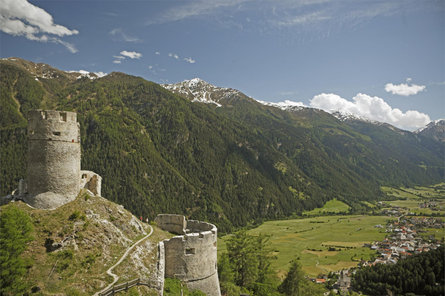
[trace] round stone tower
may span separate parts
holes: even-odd
[[[215,225],[197,220],[185,220],[185,217],[181,215],[165,214],[160,214],[156,217],[155,221],[160,228],[177,234],[181,234],[163,242],[165,258],[165,277],[172,278],[176,278],[184,282],[190,290],[200,290],[209,296],[221,296],[217,270],[217,229]]]
[[[76,112],[34,110],[29,112],[28,125],[28,159],[26,185],[27,185],[27,193],[25,199],[29,204],[37,208],[42,208],[46,209],[58,207],[75,199],[79,192],[80,182],[80,166],[81,156],[79,123],[77,123],[77,116]]]

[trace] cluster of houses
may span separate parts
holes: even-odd
[[[438,206],[437,202],[433,200],[429,200],[431,201],[427,201],[420,203],[419,204],[419,208],[429,208],[434,211],[438,211],[442,209],[442,207],[440,206]]]
[[[436,217],[409,217],[403,216],[402,209],[398,208],[391,208],[387,214],[394,217],[394,216],[399,218],[388,222],[386,226],[380,225],[375,225],[376,228],[386,228],[387,237],[382,241],[364,245],[379,253],[376,259],[369,261],[363,261],[359,264],[359,268],[379,264],[395,264],[399,259],[403,259],[410,256],[438,248],[443,242],[438,241],[433,235],[428,237],[420,235],[426,232],[426,229],[444,229],[445,225],[444,219]],[[351,287],[351,278],[356,269],[349,270],[344,270],[333,273],[335,280],[335,284],[330,287],[333,292],[342,295],[347,295]],[[323,284],[330,279],[326,276],[318,279],[314,279],[314,282]]]
[[[424,228],[433,228],[440,229],[445,226],[445,222],[440,218],[428,217],[414,217],[408,218],[399,218],[397,221],[389,222],[386,227],[386,231],[390,234],[382,241],[367,245],[372,249],[377,251],[379,255],[374,261],[361,262],[361,266],[365,266],[379,264],[395,264],[399,259],[403,259],[409,256],[434,249],[440,246],[440,242],[431,237],[426,241],[420,234]],[[382,228],[384,226],[378,225],[374,227]]]

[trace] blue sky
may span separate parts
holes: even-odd
[[[109,73],[117,70],[159,83],[172,83],[199,77],[215,85],[234,88],[258,100],[276,102],[288,100],[330,111],[341,111],[390,123],[401,128],[413,130],[433,120],[445,117],[445,1],[413,0],[390,1],[368,0],[233,0],[179,1],[85,1],[63,0],[44,1],[0,0],[0,57],[18,57],[33,61],[46,63],[63,70],[83,70]]]

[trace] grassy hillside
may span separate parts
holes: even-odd
[[[355,211],[360,211],[364,200],[372,200],[383,196],[379,186],[387,184],[407,185],[438,182],[443,180],[443,165],[440,142],[431,143],[410,133],[403,135],[386,127],[366,128],[342,122],[322,111],[310,109],[289,112],[266,106],[244,97],[231,98],[218,109],[213,105],[194,103],[142,78],[116,73],[92,80],[54,69],[48,66],[16,59],[0,61],[1,153],[0,195],[7,194],[16,187],[19,179],[25,177],[26,157],[26,114],[31,109],[38,108],[77,111],[81,128],[82,148],[82,168],[95,171],[103,177],[103,194],[111,200],[122,204],[133,213],[153,218],[160,212],[181,213],[193,218],[212,221],[224,232],[234,227],[294,215],[317,207],[334,198],[346,203]]]
[[[55,210],[45,210],[33,209],[21,202],[16,202],[0,207],[0,217],[10,210],[14,208],[28,216],[31,222],[33,230],[31,234],[32,240],[26,244],[24,252],[20,256],[26,263],[26,273],[18,280],[27,287],[25,291],[40,291],[41,295],[53,295],[61,292],[67,295],[91,295],[103,288],[111,282],[112,278],[105,273],[123,254],[125,250],[149,231],[148,226],[137,219],[121,206],[115,204],[101,197],[93,197],[83,192],[73,201]],[[155,276],[157,252],[156,246],[159,241],[169,237],[169,234],[155,227],[154,234],[143,243],[145,247],[133,252],[131,256],[137,256],[140,260],[125,260],[114,272],[121,276],[120,282],[140,277],[147,280]],[[149,289],[145,289],[145,293],[150,293]]]
[[[334,199],[329,201],[321,208],[317,208],[310,211],[303,212],[304,217],[305,216],[315,216],[327,214],[331,214],[342,213],[347,214],[350,209],[350,207],[346,204],[336,199]]]

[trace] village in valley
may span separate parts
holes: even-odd
[[[388,216],[388,221],[386,225],[378,224],[373,227],[379,228],[387,234],[383,240],[365,244],[363,245],[377,253],[371,260],[362,260],[356,268],[345,269],[312,279],[315,283],[324,284],[335,294],[348,295],[351,290],[351,278],[357,269],[378,264],[396,264],[399,260],[407,258],[416,254],[436,249],[444,244],[445,225],[445,221],[442,217],[445,209],[444,200],[440,193],[439,196],[425,200],[415,198],[392,202],[378,202],[376,207],[380,209],[379,214]],[[404,205],[409,203],[410,207],[398,205],[401,203]],[[417,203],[414,205],[413,200]],[[329,295],[328,291],[325,295]]]

